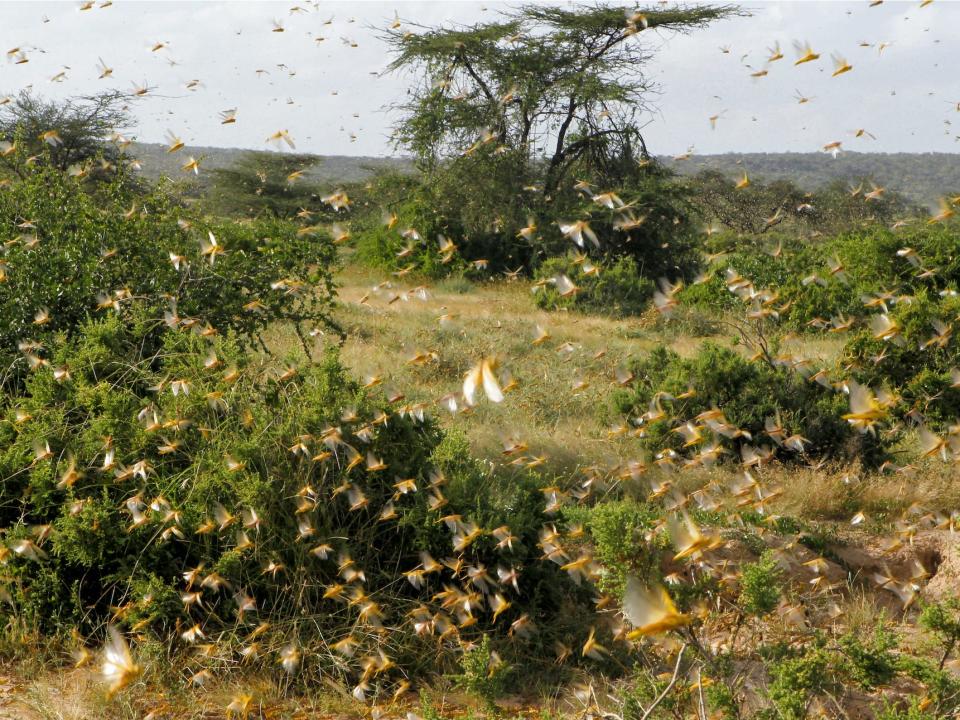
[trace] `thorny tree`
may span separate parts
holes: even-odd
[[[731,6],[638,10],[631,8],[596,6],[583,11],[530,4],[505,14],[497,21],[455,28],[395,27],[385,34],[395,57],[389,69],[410,71],[421,78],[399,109],[403,117],[394,136],[399,145],[411,151],[426,170],[446,159],[489,149],[497,155],[513,155],[522,166],[520,177],[535,168],[543,181],[545,196],[550,197],[574,168],[607,186],[618,186],[648,155],[641,131],[658,88],[644,71],[652,55],[646,36],[670,32],[686,32],[737,13]]]
[[[25,155],[47,158],[52,166],[62,171],[101,157],[105,162],[115,165],[120,155],[119,147],[123,142],[118,133],[132,126],[133,122],[129,107],[131,97],[124,92],[112,91],[60,101],[45,100],[24,89],[0,110],[0,142],[22,146]],[[0,153],[0,161],[6,169],[22,177],[23,165],[11,153]],[[44,143],[42,135],[50,131],[56,131],[58,140]],[[117,142],[109,142],[112,137]]]

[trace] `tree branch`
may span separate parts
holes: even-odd
[[[545,194],[552,194],[556,189],[559,184],[559,178],[554,179],[554,175],[563,159],[565,138],[571,124],[575,116],[577,105],[577,97],[575,93],[572,93],[569,98],[565,117],[559,129],[554,153],[552,157],[547,170],[544,190]]]
[[[471,64],[467,59],[464,50],[461,49],[457,56],[458,61],[462,63],[463,67],[467,70],[468,74],[477,82],[484,94],[491,103],[497,103],[497,99],[493,94],[487,84],[474,69]]]
[[[660,694],[643,714],[639,720],[648,720],[659,705],[667,696],[676,684],[678,679],[683,655],[688,643],[684,643],[678,653],[676,664],[672,677],[668,684]]]

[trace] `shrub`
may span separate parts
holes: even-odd
[[[802,720],[807,717],[807,709],[811,698],[822,694],[822,690],[829,688],[834,677],[829,671],[833,664],[832,654],[817,643],[798,655],[775,662],[770,667],[769,695],[780,717],[786,720]]]
[[[391,270],[412,268],[433,278],[468,271],[480,275],[528,266],[531,259],[531,245],[516,235],[517,229],[524,226],[530,209],[522,204],[519,208],[489,206],[491,199],[499,196],[499,192],[486,193],[481,189],[470,189],[449,170],[429,178],[392,174],[379,177],[362,196],[369,198],[367,211],[358,214],[352,225],[359,260],[367,264]],[[439,251],[441,235],[456,244],[457,249],[445,263]],[[476,271],[471,262],[485,259],[489,264],[487,270]],[[506,210],[516,215],[516,222],[503,218]],[[391,223],[383,223],[384,213],[395,218]],[[487,178],[487,182],[496,185],[496,178]]]
[[[0,431],[0,553],[6,563],[4,586],[12,601],[0,610],[53,634],[76,626],[87,634],[109,618],[180,645],[175,635],[196,626],[207,637],[220,637],[216,652],[204,661],[212,668],[231,663],[256,624],[268,621],[271,630],[257,640],[265,667],[277,667],[277,653],[291,645],[320,659],[304,671],[358,677],[363,658],[382,651],[410,674],[437,667],[436,637],[446,629],[449,650],[457,647],[450,633],[471,611],[478,621],[459,635],[503,634],[524,614],[539,634],[518,633],[510,647],[519,653],[525,637],[548,645],[557,634],[577,632],[577,607],[589,608],[589,592],[576,588],[554,563],[536,563],[542,498],[534,479],[495,480],[467,455],[464,437],[444,434],[410,408],[393,408],[369,396],[344,372],[332,350],[318,364],[276,369],[253,362],[230,339],[207,339],[185,331],[163,330],[157,350],[145,351],[142,327],[152,322],[149,312],[134,305],[129,319],[115,315],[87,323],[53,352],[52,366],[69,368],[69,378],[58,377],[47,367],[29,375],[19,396],[8,396]],[[468,567],[487,567],[487,579],[471,585],[470,608],[442,593],[448,570],[422,575],[422,550],[441,560],[457,553]],[[511,547],[500,547],[480,530],[508,523],[516,537]],[[496,591],[510,604],[496,620],[485,608]],[[516,584],[498,581],[496,567],[522,569]],[[356,642],[355,652],[330,653],[330,644],[349,638]],[[404,493],[395,485],[403,478],[413,479],[418,490]],[[385,670],[375,685],[386,688],[396,675]]]
[[[499,655],[492,650],[490,637],[485,634],[480,642],[464,652],[460,659],[461,673],[453,676],[454,684],[481,701],[485,709],[494,714],[499,713],[495,701],[503,694],[507,687],[507,681],[511,673],[511,668],[500,659]]]
[[[940,643],[943,649],[939,665],[941,670],[960,639],[960,598],[950,598],[942,603],[932,603],[925,606],[922,611],[919,620],[920,625],[934,636]]]
[[[922,698],[911,698],[908,705],[905,708],[899,705],[889,702],[882,707],[876,716],[876,720],[926,720],[934,716],[925,712],[925,704]]]
[[[639,275],[636,260],[627,256],[615,260],[608,266],[599,266],[598,274],[584,275],[584,265],[568,256],[547,259],[539,268],[538,278],[549,279],[562,274],[570,278],[580,289],[575,293],[563,298],[553,285],[545,285],[535,294],[537,307],[553,310],[561,308],[618,316],[642,314],[647,308],[654,289],[653,281]]]
[[[944,669],[928,659],[901,655],[898,661],[898,668],[904,675],[923,684],[926,689],[927,710],[928,716],[949,718],[955,716],[960,709],[960,683],[953,672]]]
[[[58,332],[71,336],[88,318],[113,310],[125,313],[133,301],[148,306],[160,328],[166,311],[168,323],[232,335],[245,342],[255,338],[270,322],[289,321],[303,330],[332,328],[333,282],[331,272],[336,252],[328,238],[298,234],[294,225],[274,220],[240,224],[197,218],[161,187],[142,197],[133,193],[120,175],[93,195],[83,191],[77,181],[52,168],[39,167],[8,186],[0,196],[0,240],[5,243],[0,290],[0,349],[5,367],[17,360],[12,373],[20,378],[29,364],[48,358],[45,351],[27,345],[24,356],[15,355],[16,344],[30,341],[46,345]],[[211,232],[224,252],[203,254]]]
[[[782,573],[775,557],[770,551],[765,551],[756,563],[745,564],[742,568],[740,600],[740,605],[744,612],[753,615],[764,615],[774,610],[777,606],[782,590]]]
[[[714,267],[714,273],[708,281],[685,288],[679,296],[682,301],[703,311],[731,310],[744,306],[727,288],[724,273],[727,268],[752,281],[756,288],[768,288],[779,293],[778,305],[786,307],[780,314],[781,325],[786,329],[798,331],[811,330],[810,323],[818,318],[827,321],[836,316],[858,316],[864,313],[863,297],[885,291],[908,295],[924,292],[932,295],[960,287],[960,263],[954,252],[956,230],[948,224],[927,225],[917,223],[894,232],[885,226],[874,224],[845,230],[827,240],[803,242],[787,234],[754,235],[738,238],[723,233],[707,241],[705,249],[723,255]],[[917,253],[915,259],[925,268],[936,270],[933,274],[922,273],[897,252],[907,246]],[[844,267],[842,278],[831,275],[829,260],[836,257]],[[803,282],[815,274],[821,282]],[[780,254],[775,258],[772,253],[779,245]]]
[[[566,255],[575,246],[560,230],[558,222],[587,219],[598,237],[599,247],[585,248],[595,263],[613,266],[619,258],[633,258],[635,271],[624,265],[624,273],[654,279],[665,275],[673,279],[689,277],[697,263],[691,207],[686,189],[667,171],[652,166],[617,190],[635,218],[645,218],[626,231],[615,226],[622,213],[604,208],[570,187],[549,200],[535,190],[536,179],[523,179],[512,155],[489,157],[466,157],[434,169],[424,176],[387,175],[377,180],[363,193],[370,211],[358,215],[352,226],[360,259],[371,265],[392,269],[411,267],[432,276],[456,274],[481,259],[488,262],[487,270],[478,273],[522,270],[533,275],[544,261]],[[441,262],[438,241],[440,234],[457,244],[457,251],[447,263]],[[532,220],[537,229],[528,239],[519,234]],[[383,211],[397,216],[392,228],[382,222]],[[416,230],[420,239],[402,236],[411,228]]]
[[[873,436],[857,435],[841,417],[849,410],[846,398],[805,379],[797,373],[756,360],[749,360],[733,350],[707,341],[693,358],[686,359],[665,348],[656,348],[648,357],[634,361],[630,368],[634,377],[630,386],[615,393],[612,400],[613,410],[638,418],[659,402],[667,416],[644,425],[644,442],[652,449],[672,448],[678,451],[683,450],[684,440],[680,434],[672,431],[674,426],[713,408],[720,408],[729,423],[750,433],[752,444],[760,444],[765,433],[765,420],[779,415],[782,426],[787,434],[799,433],[809,441],[808,453],[833,457],[856,456],[868,461],[878,459],[880,450]],[[717,436],[727,447],[737,452],[743,439]],[[797,453],[784,447],[773,446],[782,458],[796,457]],[[685,394],[685,399],[669,400]]]
[[[565,515],[569,521],[581,525],[588,531],[595,558],[602,564],[602,572],[599,585],[602,591],[621,598],[628,574],[646,578],[659,569],[659,552],[662,547],[662,539],[649,539],[659,514],[657,508],[631,499],[621,499],[600,503],[589,509],[581,508],[568,508]]]
[[[848,662],[845,665],[845,672],[852,680],[864,688],[869,689],[888,684],[898,672],[897,657],[892,651],[897,647],[896,635],[884,628],[882,619],[876,626],[872,637],[863,638],[852,632],[840,637],[839,644],[842,652]]]

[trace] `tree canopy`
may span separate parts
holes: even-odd
[[[230,166],[213,170],[215,180],[212,190],[213,200],[222,211],[247,216],[266,215],[279,218],[293,218],[301,209],[319,206],[319,191],[316,184],[302,177],[302,173],[320,161],[316,156],[301,154],[288,154],[250,151]]]
[[[21,173],[24,166],[13,156],[15,150],[62,171],[73,168],[77,173],[101,172],[110,170],[120,158],[122,148],[128,141],[119,133],[134,124],[129,108],[130,95],[117,91],[107,91],[93,95],[76,97],[60,101],[46,100],[24,89],[0,109],[0,161],[10,172]],[[92,168],[89,164],[98,158],[104,162],[99,168]]]
[[[398,108],[403,115],[394,139],[428,168],[442,160],[484,152],[513,156],[524,170],[539,162],[545,193],[550,196],[575,166],[612,186],[635,168],[637,160],[648,156],[641,130],[657,87],[645,71],[652,54],[643,36],[656,31],[687,32],[738,12],[729,6],[645,10],[603,6],[573,9],[527,4],[491,22],[450,28],[428,28],[414,25],[415,31],[391,30],[385,35],[394,55],[391,70],[412,72],[419,76],[408,101]]]

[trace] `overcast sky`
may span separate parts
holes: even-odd
[[[20,47],[23,53],[0,60],[0,97],[31,86],[40,94],[53,98],[149,84],[151,90],[136,106],[138,125],[132,132],[139,140],[161,142],[168,129],[189,144],[268,149],[265,137],[287,128],[299,150],[324,154],[395,155],[389,143],[390,115],[382,108],[405,93],[402,77],[379,76],[389,59],[374,29],[387,27],[395,17],[424,24],[472,23],[491,19],[509,4],[494,2],[300,2],[305,12],[290,12],[294,2],[119,2],[83,11],[80,3],[0,2],[0,53]],[[753,16],[727,20],[687,36],[643,32],[637,39],[657,51],[650,73],[663,87],[656,112],[644,132],[650,151],[661,154],[769,151],[816,151],[829,142],[842,141],[846,150],[960,152],[960,4],[938,0],[922,8],[919,2],[857,2],[758,2],[742,4]],[[795,67],[792,41],[809,41],[821,60]],[[767,76],[752,79],[778,41],[786,57],[769,65]],[[854,69],[834,78],[830,53],[843,55]],[[237,123],[221,126],[218,112],[237,107]],[[100,60],[114,72],[101,80]],[[854,137],[859,128],[877,137]],[[714,130],[708,117],[720,114]],[[276,20],[285,30],[274,33]]]

